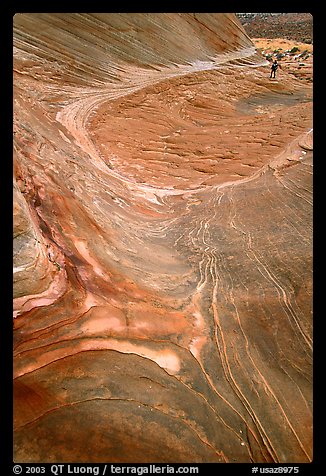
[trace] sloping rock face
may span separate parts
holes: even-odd
[[[312,94],[311,87],[280,71],[278,80],[269,80],[269,70],[233,14],[19,14],[14,17],[14,224],[14,350],[14,428],[15,462],[306,462],[312,459],[311,358]]]

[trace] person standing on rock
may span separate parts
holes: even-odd
[[[270,78],[275,78],[277,67],[278,69],[279,65],[277,61],[278,60],[274,60],[273,64],[272,62],[271,71]]]

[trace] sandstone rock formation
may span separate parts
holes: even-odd
[[[281,71],[278,80],[270,80],[268,67],[233,14],[25,14],[14,17],[14,295],[14,428],[15,462],[309,462],[312,458],[311,284],[312,232],[312,87]]]

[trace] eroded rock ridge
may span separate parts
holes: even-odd
[[[14,311],[14,392],[15,462],[309,462],[312,458],[311,228],[312,224],[312,87],[281,71],[279,80],[270,80],[268,68],[234,14],[23,14],[14,17]]]

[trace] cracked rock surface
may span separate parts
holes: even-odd
[[[14,462],[122,462],[126,463],[275,462],[310,462],[312,455],[312,86],[281,70],[276,80],[269,79],[269,69],[234,14],[22,14],[14,16]]]

